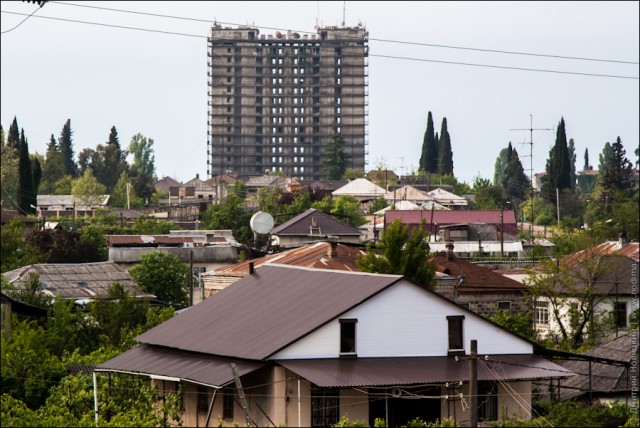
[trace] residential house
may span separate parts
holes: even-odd
[[[37,195],[37,205],[38,215],[45,218],[50,217],[69,217],[92,216],[97,209],[110,210],[109,203],[110,195],[98,195],[92,198],[87,206],[87,202],[72,195]]]
[[[154,188],[162,193],[167,200],[170,196],[171,190],[172,188],[176,189],[182,187],[182,183],[168,176],[166,176],[154,183]]]
[[[37,219],[23,215],[21,215],[16,211],[1,209],[0,214],[0,222],[2,226],[11,222],[11,221],[18,220],[22,225],[23,233],[26,234],[36,228],[38,223]]]
[[[32,305],[33,304],[26,303],[16,299],[0,291],[0,332],[5,333],[9,333],[11,330],[11,319],[13,314],[15,313],[34,318],[44,318],[47,314],[47,309]]]
[[[223,174],[221,175],[217,175],[205,181],[207,184],[215,189],[214,194],[214,203],[220,203],[226,200],[228,188],[235,185],[237,181],[237,174]]]
[[[441,205],[454,210],[459,210],[466,209],[468,202],[466,198],[456,195],[453,193],[445,190],[441,188],[436,188],[425,193],[432,200]]]
[[[617,402],[632,405],[630,399],[632,395],[632,382],[634,358],[636,363],[635,375],[637,380],[638,336],[637,328],[585,351],[582,355],[592,358],[566,360],[558,363],[563,367],[577,374],[567,379],[559,379],[558,390],[560,400],[575,399],[592,401],[596,400],[604,403]],[[616,360],[622,363],[614,363],[608,360]]]
[[[561,323],[569,332],[587,313],[586,328],[593,335],[592,339],[599,342],[609,339],[627,330],[629,323],[628,318],[633,309],[633,299],[637,297],[638,243],[629,243],[618,241],[610,241],[564,257],[557,261],[560,270],[561,280],[556,281],[550,291],[536,297],[535,308],[535,321],[537,330],[542,337],[556,336],[560,333]],[[596,329],[596,324],[603,324],[604,329]]]
[[[193,263],[194,274],[198,275],[207,271],[226,266],[237,261],[237,251],[238,245],[232,235],[231,230],[173,230],[167,235],[106,235],[109,251],[109,261],[116,263],[128,269],[140,262],[141,256],[148,253],[157,251],[174,255],[186,263]]]
[[[466,231],[476,230],[475,234],[467,232],[467,240],[478,241],[478,237],[483,241],[498,240],[499,232],[503,231],[505,236],[510,235],[515,236],[517,231],[516,219],[513,211],[489,210],[410,210],[406,211],[396,210],[387,210],[384,214],[384,220],[385,226],[395,220],[399,220],[410,228],[420,227],[423,222],[425,230],[431,234],[431,241],[435,241],[438,235],[443,242],[447,240],[457,240],[456,236],[447,236],[443,231],[448,227],[462,225],[475,225],[471,227],[467,226]]]
[[[361,232],[356,228],[341,222],[337,220],[330,215],[312,208],[273,228],[271,235],[273,244],[283,247],[295,247],[304,245],[321,240],[333,239],[345,243],[349,243],[356,244],[360,243]]]
[[[72,300],[80,304],[93,300],[101,300],[109,298],[108,288],[115,282],[120,283],[127,292],[132,293],[135,298],[144,299],[154,299],[153,295],[142,291],[125,269],[112,262],[96,262],[94,263],[62,264],[41,264],[29,265],[3,273],[4,278],[17,289],[30,280],[32,274],[38,274],[41,289],[43,293],[54,298],[66,300]]]
[[[184,183],[184,186],[188,188],[193,186],[194,190],[195,200],[199,202],[207,202],[212,203],[216,196],[216,191],[215,187],[211,185],[208,181],[204,181],[199,178],[199,174],[196,174],[195,178]]]
[[[370,204],[377,198],[382,197],[387,193],[386,190],[372,182],[364,178],[358,178],[348,182],[343,186],[337,189],[332,192],[332,198],[336,199],[341,196],[352,196],[361,203],[361,211],[364,213],[368,213]]]
[[[477,372],[479,401],[478,410],[481,419],[498,420],[513,416],[529,419],[531,415],[532,380],[563,378],[572,373],[536,355],[536,345],[439,295],[398,276],[274,265],[264,265],[210,298],[137,337],[138,346],[96,367],[95,373],[121,372],[149,377],[162,391],[177,391],[180,383],[184,391],[183,425],[204,427],[252,424],[258,426],[332,426],[343,416],[373,425],[376,418],[384,418],[389,426],[400,426],[417,417],[427,420],[451,417],[463,426],[469,423],[469,365],[470,341],[477,340]],[[98,424],[102,414],[98,403]]]
[[[252,177],[247,180],[245,184],[247,191],[247,199],[257,197],[259,190],[265,187],[276,187],[280,189],[284,192],[289,193],[301,188],[301,184],[294,178],[275,175],[268,175]]]
[[[401,201],[411,202],[419,206],[421,206],[429,202],[433,202],[434,198],[426,194],[426,192],[419,190],[413,186],[409,185],[407,185],[391,190],[384,195],[384,198],[388,203],[397,205]]]
[[[204,297],[209,297],[225,288],[229,285],[250,274],[251,270],[267,264],[280,264],[320,269],[327,269],[351,271],[358,271],[356,260],[365,252],[360,248],[342,244],[335,241],[321,241],[300,247],[254,259],[204,273],[200,276],[204,289]]]
[[[435,291],[440,294],[474,312],[486,316],[493,315],[495,311],[506,311],[510,313],[523,315],[531,309],[526,300],[527,287],[512,279],[506,277],[486,268],[467,262],[458,257],[454,253],[454,245],[450,241],[446,253],[438,254],[430,259],[436,266],[436,271],[448,276],[437,278]]]

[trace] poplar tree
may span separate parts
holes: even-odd
[[[453,175],[453,157],[449,133],[447,127],[447,121],[445,116],[442,122],[440,137],[438,141],[438,161],[437,174],[448,174]]]
[[[423,139],[422,154],[420,160],[420,169],[428,173],[437,173],[438,159],[437,143],[435,139],[432,114],[430,110],[428,113],[427,126]]]
[[[125,154],[121,148],[119,141],[118,135],[115,125],[111,129],[108,141],[104,147],[103,164],[104,172],[98,177],[106,187],[107,191],[111,191],[116,185],[122,172],[128,172],[128,167]]]
[[[59,147],[66,175],[70,175],[73,179],[78,177],[78,167],[74,159],[74,155],[72,139],[72,132],[70,123],[70,119],[68,119],[61,132],[59,139]]]
[[[568,151],[570,171],[570,185],[573,190],[576,186],[577,179],[576,170],[576,157],[574,140],[570,138],[568,145]]]

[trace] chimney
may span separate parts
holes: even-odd
[[[447,258],[448,260],[452,260],[454,255],[453,248],[454,250],[454,245],[452,240],[450,240],[446,242],[446,250]]]
[[[248,263],[249,267],[249,274],[252,275],[253,275],[255,271],[254,266],[254,262],[252,261]]]
[[[333,241],[329,241],[329,245],[327,255],[330,258],[335,258],[337,255],[337,242]]]
[[[196,179],[199,179],[199,173],[196,173]]]

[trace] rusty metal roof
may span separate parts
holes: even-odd
[[[214,272],[204,275],[223,276],[235,275],[235,277],[248,275],[249,269],[249,263],[253,263],[255,267],[273,263],[321,269],[343,270],[350,271],[358,271],[356,260],[360,255],[365,254],[363,250],[351,246],[340,244],[336,244],[336,255],[331,257],[327,255],[331,246],[330,242],[317,242],[305,246],[243,262],[219,269]]]
[[[317,231],[313,234],[326,235],[342,235],[357,236],[361,235],[359,230],[335,219],[328,214],[318,210],[311,208],[302,213],[274,228],[271,233],[274,235],[284,235],[309,236],[312,225],[317,226]]]
[[[221,387],[233,381],[234,377],[230,365],[233,361],[236,365],[238,373],[241,377],[266,365],[268,363],[253,361],[248,361],[215,357],[152,346],[148,346],[143,344],[129,350],[97,366],[96,371],[131,372],[142,375],[155,375],[171,377],[215,387]]]
[[[435,357],[362,358],[344,359],[279,360],[276,362],[320,387],[347,387],[388,386],[466,381],[469,375],[469,368],[467,360],[456,361],[454,357],[439,356]],[[496,380],[496,375],[503,381],[524,380],[546,378],[560,378],[572,376],[572,372],[537,355],[524,354],[520,355],[501,355],[489,356],[488,360],[480,359],[478,365],[478,380]]]
[[[183,313],[138,336],[137,340],[144,343],[215,355],[257,360],[264,359],[312,332],[400,280],[402,276],[336,271],[324,269],[310,269],[280,265],[264,265],[256,269],[255,274],[247,276]]]
[[[561,259],[561,262],[568,264],[575,263],[584,259],[599,255],[601,256],[612,255],[618,255],[637,260],[639,257],[639,250],[640,246],[638,242],[607,241],[603,243],[575,253],[566,256]]]
[[[526,287],[522,284],[512,279],[480,266],[465,261],[454,255],[451,260],[445,255],[441,254],[431,258],[431,261],[435,262],[437,271],[443,273],[456,277],[464,274],[464,280],[458,289],[460,293],[471,293],[501,291],[510,291],[524,293]]]
[[[407,210],[403,211],[397,210],[389,210],[385,212],[385,222],[389,223],[397,219],[401,219],[402,223],[419,225],[424,220],[426,224],[436,224],[441,225],[461,224],[476,223],[501,224],[501,210],[436,210],[432,211],[422,210]],[[510,210],[506,210],[502,212],[504,216],[503,221],[504,225],[516,224],[514,212]]]

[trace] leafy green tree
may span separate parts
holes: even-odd
[[[476,176],[474,179],[472,190],[475,195],[483,189],[491,186],[492,185],[490,180],[479,176]]]
[[[65,173],[65,169],[59,148],[53,134],[52,134],[46,150],[43,170],[42,183],[44,194],[54,194],[54,186],[57,181],[64,177]]]
[[[71,195],[72,193],[73,178],[69,175],[65,175],[60,179],[55,182],[53,189],[53,194],[58,195]]]
[[[493,184],[497,186],[501,185],[505,182],[507,165],[509,160],[510,154],[511,143],[510,141],[508,147],[502,149],[496,159],[494,166],[494,171]]]
[[[97,228],[89,227],[82,231],[71,231],[59,229],[53,230],[49,229],[34,231],[26,239],[29,246],[33,247],[39,256],[39,262],[44,263],[84,263],[105,261],[107,253],[106,246],[106,239]],[[86,233],[84,237],[82,235]]]
[[[324,158],[322,164],[328,180],[340,180],[344,175],[349,163],[349,157],[345,149],[346,143],[341,134],[337,133],[335,128],[330,142],[327,146]]]
[[[167,253],[159,252],[152,252],[141,255],[140,263],[129,270],[130,274],[142,289],[146,292],[154,294],[160,300],[165,302],[176,309],[180,309],[188,306],[188,288],[189,269],[187,265],[181,261],[179,257]]]
[[[357,178],[363,178],[366,176],[365,175],[364,171],[351,168],[346,168],[341,178],[344,180],[353,180]]]
[[[563,190],[561,189],[571,188],[570,175],[571,170],[569,152],[567,141],[564,118],[562,118],[558,126],[556,134],[556,140],[554,145],[550,151],[546,166],[546,175],[542,181],[542,192],[545,198],[553,202],[556,198],[556,189]]]
[[[606,159],[605,167],[600,176],[601,183],[604,189],[624,191],[632,187],[631,175],[632,177],[632,164],[626,157],[626,152],[622,144],[620,137],[617,137],[616,142],[611,145],[610,153]]]
[[[438,161],[438,151],[437,142],[435,138],[434,131],[433,119],[431,111],[428,111],[427,126],[423,140],[422,150],[419,165],[419,169],[420,169],[428,173],[437,173]]]
[[[91,169],[87,169],[82,176],[74,180],[72,184],[71,194],[74,196],[80,205],[90,207],[98,205],[101,203],[106,192],[105,186],[98,182]]]
[[[412,281],[428,289],[432,289],[435,285],[435,265],[429,261],[429,246],[427,242],[428,236],[423,227],[414,228],[409,234],[409,228],[400,221],[396,220],[386,226],[381,238],[373,247],[369,244],[365,254],[356,260],[360,271],[403,275]]]
[[[492,210],[499,209],[504,206],[507,200],[505,193],[501,186],[495,186],[491,185],[480,189],[476,194],[475,203],[475,208],[479,210]]]
[[[449,174],[453,175],[453,157],[450,136],[447,127],[447,118],[443,118],[440,136],[438,142],[438,159],[437,174]]]
[[[553,220],[555,217],[555,207],[552,203],[545,199],[540,197],[537,197],[532,200],[531,198],[521,204],[518,212],[521,213],[523,220],[528,222],[532,222],[532,215],[535,215],[537,219],[537,217],[542,216],[551,218]]]
[[[20,138],[19,149],[18,178],[17,188],[18,206],[19,210],[24,214],[30,214],[35,213],[35,209],[31,207],[37,205],[37,196],[34,189],[33,184],[32,168],[29,153],[28,144],[22,129]]]
[[[370,214],[372,214],[387,207],[388,205],[384,197],[380,196],[380,197],[376,198],[371,204],[369,211]]]
[[[530,311],[523,314],[519,313],[511,313],[508,311],[502,311],[496,308],[491,316],[487,317],[492,321],[511,331],[516,334],[529,340],[536,340],[537,334],[533,326],[533,319],[532,314]]]
[[[1,238],[0,242],[1,246],[1,261],[0,259],[1,272],[5,272],[23,266],[37,262],[38,255],[33,249],[26,244],[23,231],[23,225],[19,220],[15,219],[8,223],[1,226]]]
[[[134,219],[134,224],[131,229],[131,233],[142,235],[156,235],[169,234],[169,230],[180,230],[179,226],[176,225],[168,221],[159,220],[154,217],[142,217]]]
[[[312,203],[311,207],[318,210],[336,217],[341,221],[355,227],[357,227],[367,222],[361,214],[360,206],[360,202],[356,200],[353,196],[341,196],[334,200],[329,194],[320,201]]]
[[[68,119],[62,130],[59,138],[58,145],[65,170],[65,175],[69,175],[73,178],[78,177],[78,166],[74,159],[74,154],[72,138],[73,133],[71,129],[70,119]]]
[[[120,145],[117,130],[114,125],[111,129],[107,143],[104,147],[103,160],[104,169],[99,177],[100,181],[106,186],[107,191],[111,191],[116,185],[122,173],[128,173],[128,164],[126,161],[126,154],[122,149]]]
[[[123,171],[120,175],[120,177],[117,183],[111,193],[110,200],[110,204],[112,207],[123,208],[127,208],[128,205],[132,208],[139,208],[144,206],[144,201],[136,194],[135,189],[130,183],[130,179],[127,173]],[[128,193],[129,205],[127,202],[127,191]]]
[[[240,242],[245,242],[253,238],[253,234],[249,225],[251,214],[244,209],[242,205],[242,200],[233,194],[228,194],[226,199],[223,203],[213,205],[206,210],[202,215],[202,226],[206,229],[228,229],[232,230],[233,235],[236,240]]]
[[[155,191],[154,185],[157,180],[155,172],[155,156],[153,146],[154,140],[146,137],[139,133],[134,135],[131,139],[128,149],[133,156],[133,160],[130,172],[133,179],[133,185],[137,195],[143,198],[146,207],[148,205],[151,197]]]

